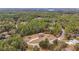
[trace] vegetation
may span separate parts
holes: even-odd
[[[51,44],[49,40],[50,39],[46,39],[39,42],[38,45],[41,47],[35,46],[33,46],[30,50],[30,46],[31,45],[27,44],[28,42],[28,38],[26,42],[23,38],[26,36],[27,36],[40,33],[44,33],[54,35],[57,39],[62,33],[62,29],[64,29],[65,33],[65,38],[62,40],[66,39],[67,41],[73,38],[75,39],[78,37],[73,35],[75,34],[79,34],[79,13],[71,13],[57,12],[53,12],[43,11],[45,12],[39,11],[29,11],[27,12],[0,12],[0,50],[3,51],[22,51],[31,50],[38,51],[41,49],[39,48],[46,49],[53,51],[53,50],[58,51],[62,50],[67,47],[67,44],[64,42],[62,41],[61,43],[58,39],[54,40]],[[79,44],[77,44],[74,46],[77,51],[79,50],[78,48],[79,48],[78,46]]]
[[[46,39],[45,40],[40,42],[39,45],[42,49],[48,49],[49,45],[49,41],[50,40]]]
[[[79,44],[76,44],[75,47],[76,51],[79,51]]]
[[[24,36],[25,35],[31,35],[31,34],[43,32],[46,27],[47,23],[42,20],[31,20],[30,22],[26,23],[22,23],[18,24],[18,30],[17,28],[18,33]]]
[[[40,51],[40,48],[38,46],[34,46],[33,51]]]
[[[23,51],[27,49],[28,47],[27,43],[25,43],[19,35],[14,35],[12,36],[8,39],[0,41],[0,50],[3,51],[3,50],[6,51],[17,51],[15,50],[19,51],[17,50],[22,51]]]

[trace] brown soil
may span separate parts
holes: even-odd
[[[39,33],[37,34],[35,34],[23,37],[24,41],[28,41],[27,42],[31,40],[33,40],[32,43],[35,42],[33,43],[37,42],[36,43],[42,40],[48,39],[51,40],[57,38],[55,36],[51,34]]]
[[[66,51],[75,51],[75,49],[73,45],[69,45],[63,50]]]

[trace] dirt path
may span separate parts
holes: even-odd
[[[46,38],[49,39],[49,42],[52,43],[52,41],[56,39],[61,40],[63,40],[65,36],[65,32],[63,28],[62,31],[62,33],[60,37],[57,38],[55,37],[51,34],[46,34],[42,33],[41,37],[42,36],[41,38],[39,34],[41,33],[37,34],[35,34],[30,36],[29,35],[30,39],[26,37],[26,38],[23,39],[28,39],[27,42],[29,45],[37,46],[36,45],[39,47],[39,43],[37,42],[39,42],[46,39]],[[34,42],[34,43],[33,44],[33,42]]]
[[[56,38],[59,40],[63,40],[65,37],[65,31],[66,30],[62,29],[62,33],[60,37]]]

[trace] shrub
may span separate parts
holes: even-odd
[[[28,46],[27,43],[24,42],[20,35],[14,35],[12,36],[8,39],[0,41],[1,42],[0,45],[0,50],[9,51],[7,50],[12,51],[16,50],[14,51],[20,51],[18,50],[23,51],[27,50]]]
[[[79,44],[77,44],[73,47],[75,47],[76,51],[79,51]]]
[[[46,39],[45,40],[40,42],[39,45],[40,47],[44,49],[48,49],[49,45],[49,41],[50,40]]]
[[[34,46],[33,49],[33,51],[39,51],[41,49],[37,46]]]

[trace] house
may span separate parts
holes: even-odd
[[[73,35],[79,37],[79,34],[75,34]]]
[[[79,43],[79,40],[74,39],[72,40],[68,40],[70,41],[66,42],[67,44],[72,45],[73,44],[74,45],[78,43]]]
[[[79,34],[72,34],[71,36],[75,37],[79,37]]]

